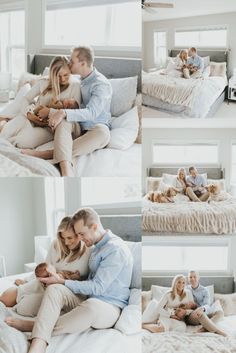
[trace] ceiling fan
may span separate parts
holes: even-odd
[[[142,0],[142,7],[143,9],[156,8],[173,8],[174,6],[173,2],[160,2],[160,1],[158,2],[154,0]]]

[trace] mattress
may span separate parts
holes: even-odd
[[[149,106],[154,107],[166,112],[177,115],[181,117],[202,118],[206,117],[212,106],[223,92],[227,84],[226,78],[220,77],[210,77],[203,79],[193,79],[187,80],[183,78],[174,78],[167,75],[161,75],[158,73],[152,73],[144,75],[142,90],[143,92],[143,104]],[[175,94],[170,95],[171,89]],[[182,89],[182,93],[180,94],[181,89]],[[184,90],[183,87],[183,82],[184,84]]]
[[[90,353],[132,353],[134,352],[141,353],[141,334],[126,335],[115,329],[108,329],[96,330],[92,328],[80,334],[69,334],[52,337],[50,344],[47,349],[46,353]],[[1,307],[0,310],[0,328],[1,332],[0,341],[0,349],[1,353],[27,353],[27,339],[29,338],[29,334],[20,332],[8,327],[7,325],[3,323],[3,318],[1,314]],[[33,277],[33,272],[24,274],[0,278],[0,293],[12,286],[16,278],[24,278],[29,279]],[[20,316],[15,313],[11,308],[11,315],[21,318]],[[12,340],[7,342],[8,337]],[[13,343],[12,339],[16,339]]]
[[[144,198],[143,201],[143,221],[142,226],[144,231],[149,232],[159,232],[163,233],[167,232],[174,233],[201,234],[231,234],[236,232],[236,198],[231,198],[225,201],[215,202],[213,201],[209,203],[205,202],[190,202],[168,203],[154,203]]]

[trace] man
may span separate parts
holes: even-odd
[[[68,333],[79,333],[84,331],[91,327],[101,329],[112,327],[118,319],[121,311],[128,303],[133,264],[133,260],[132,255],[124,241],[119,237],[104,229],[100,221],[98,214],[91,208],[84,208],[77,211],[72,219],[72,224],[77,235],[83,240],[87,247],[94,246],[89,262],[89,275],[88,279],[83,281],[69,280],[63,280],[56,273],[52,273],[50,278],[41,278],[41,282],[48,286],[46,290],[35,322],[19,320],[9,318],[5,321],[10,325],[22,331],[32,331],[32,342],[30,348],[29,353],[44,353],[52,335],[58,335]],[[89,299],[82,301],[78,294],[87,296]],[[60,313],[62,309],[68,312],[60,317]]]
[[[193,47],[189,49],[188,52],[189,57],[187,61],[187,65],[183,70],[184,77],[189,79],[190,78],[196,78],[203,72],[204,68],[204,62],[202,58],[198,55],[197,56],[197,52],[196,48]]]
[[[210,195],[206,188],[207,183],[203,176],[198,174],[196,167],[192,166],[189,169],[189,174],[190,174],[187,178],[187,184],[189,185],[186,189],[186,194],[190,199],[191,200],[196,202],[207,201]]]
[[[200,284],[200,277],[198,271],[189,271],[188,276],[188,282],[190,283],[187,287],[192,293],[195,302],[198,307],[188,316],[187,316],[185,320],[187,324],[192,325],[197,325],[201,324],[203,327],[199,332],[206,332],[204,331],[214,332],[221,335],[226,336],[226,333],[218,328],[215,324],[223,318],[223,311],[214,311],[214,309],[211,305],[210,300],[210,295],[208,289]]]
[[[49,119],[49,126],[55,131],[54,142],[54,154],[53,158],[59,163],[62,176],[74,176],[72,164],[72,158],[78,156],[90,153],[95,150],[104,148],[109,143],[110,137],[110,120],[111,116],[110,109],[112,94],[112,89],[108,80],[94,68],[94,54],[92,48],[80,46],[73,50],[71,58],[71,70],[72,74],[80,75],[81,81],[81,91],[82,103],[79,109],[61,109],[54,113]]]

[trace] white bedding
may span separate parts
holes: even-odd
[[[141,338],[140,334],[126,335],[115,329],[108,329],[100,330],[90,329],[80,334],[69,334],[52,337],[51,342],[47,349],[46,353],[98,353],[141,353]],[[11,341],[15,330],[12,332],[13,328],[9,328],[3,323],[2,314],[3,311],[0,306],[0,328],[1,332],[0,339],[0,353],[26,353],[27,334],[19,333],[17,330],[17,334],[14,338],[14,342],[7,342],[6,337],[11,337]],[[0,293],[12,286],[15,279],[18,278],[25,278],[30,276],[33,274],[22,274],[24,275],[11,276],[0,279]],[[14,312],[11,311],[14,316],[21,317]],[[7,346],[3,346],[3,340],[5,345]],[[3,328],[4,330],[4,336],[3,333]]]
[[[194,79],[176,78],[166,75],[161,75],[159,70],[157,72],[144,75],[142,84],[143,100],[143,104],[152,105],[157,108],[170,112],[177,113],[183,117],[187,117],[202,118],[206,116],[210,110],[210,108],[223,91],[227,83],[226,78],[220,77],[210,77],[202,79]]]
[[[175,203],[154,203],[144,198],[143,201],[143,230],[149,232],[167,232],[197,234],[232,234],[236,232],[236,199],[233,197],[227,200],[218,202],[212,201],[211,203],[205,202],[184,202],[186,201]]]

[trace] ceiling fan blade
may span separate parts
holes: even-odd
[[[170,3],[157,3],[149,1],[147,2],[146,0],[144,3],[144,6],[148,7],[157,8],[173,8],[174,6],[174,4]]]

